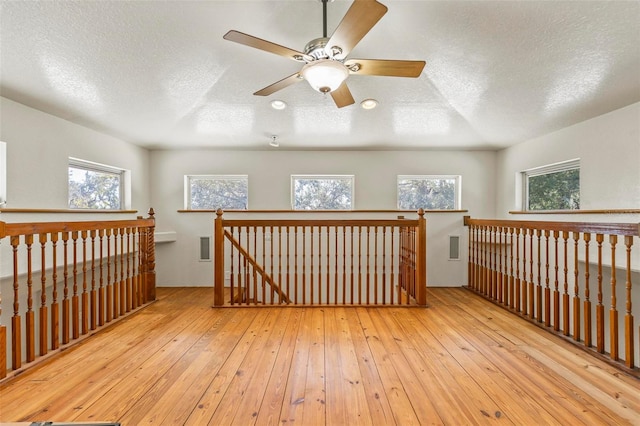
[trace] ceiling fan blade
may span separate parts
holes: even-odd
[[[268,52],[283,56],[298,62],[301,62],[313,60],[310,56],[298,51],[270,42],[244,33],[232,30],[223,35],[224,39],[248,46]]]
[[[341,108],[355,103],[355,101],[346,83],[347,82],[343,82],[339,88],[331,92],[330,92],[333,99],[338,108]]]
[[[425,61],[395,60],[358,59],[350,59],[344,62],[345,66],[350,69],[350,74],[359,75],[393,76],[400,77],[419,77],[426,63]]]
[[[254,93],[254,95],[263,96],[267,96],[296,83],[303,80],[301,79],[298,72],[291,75],[258,91]]]
[[[335,54],[334,58],[341,59],[345,58],[356,45],[371,29],[381,18],[387,11],[387,7],[382,4],[372,0],[355,0],[330,38],[327,44],[327,48],[330,49],[335,46],[341,48],[341,53]]]

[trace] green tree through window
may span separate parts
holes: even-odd
[[[352,209],[353,203],[353,176],[331,177],[310,177],[292,176],[293,184],[293,206],[294,210],[348,210]]]
[[[76,167],[69,165],[68,174],[69,208],[74,209],[121,209],[121,193],[122,178],[121,173],[117,173],[97,170],[92,170]]]
[[[580,205],[580,176],[579,169],[572,169],[559,172],[528,176],[528,210],[570,210],[579,209]]]
[[[189,205],[186,208],[195,210],[204,209],[217,209],[246,210],[248,207],[248,177],[244,175],[222,175],[218,176],[188,176]]]
[[[434,210],[447,209],[452,210],[457,208],[457,204],[459,188],[459,176],[399,176],[397,181],[398,201],[398,209],[407,210],[415,210],[421,208]]]

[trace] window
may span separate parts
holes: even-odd
[[[579,159],[558,163],[524,171],[522,173],[524,209],[533,211],[542,210],[572,210],[579,209],[580,205],[580,170]]]
[[[244,210],[248,209],[248,175],[187,175],[185,178],[185,203],[187,209],[198,210],[214,210],[221,209]]]
[[[447,175],[435,176],[431,175],[417,176],[400,175],[397,179],[397,203],[398,209],[407,210],[415,210],[421,208],[431,210],[455,210],[460,208],[460,196],[461,176],[453,175]]]
[[[126,208],[125,195],[125,178],[126,170],[74,158],[70,158],[68,169],[68,203],[70,209],[95,209],[116,210]]]
[[[319,175],[315,176],[305,175],[292,175],[292,205],[294,210],[352,210],[354,197],[353,191],[354,185],[354,175]]]

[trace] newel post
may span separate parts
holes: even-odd
[[[156,286],[155,263],[155,237],[154,239],[155,225],[154,211],[151,207],[148,212],[148,219],[153,220],[153,226],[142,228],[140,235],[140,247],[141,269],[144,296],[145,302],[151,301],[156,299]]]
[[[426,291],[427,287],[426,270],[426,220],[424,217],[424,209],[420,208],[418,212],[419,217],[418,219],[418,223],[416,247],[416,300],[418,305],[426,305]]]
[[[224,235],[223,220],[222,218],[223,212],[221,208],[216,211],[216,217],[214,227],[214,306],[222,306],[224,303]]]

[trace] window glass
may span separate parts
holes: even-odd
[[[292,178],[292,204],[294,210],[349,210],[353,209],[353,199],[354,175],[321,175],[317,176],[295,175]]]
[[[199,175],[199,176],[186,176],[187,209],[199,210],[218,209],[243,210],[248,209],[248,175]]]
[[[459,209],[460,201],[460,185],[461,177],[452,175],[440,176],[434,176],[430,175],[422,176],[404,176],[400,175],[397,181],[397,205],[398,209],[407,210],[415,210],[421,208],[429,210],[452,210]]]
[[[525,197],[524,209],[533,211],[540,210],[574,210],[580,208],[580,173],[579,160],[573,160],[569,162],[560,163],[530,170],[523,172],[524,191]]]
[[[100,209],[115,210],[123,208],[123,184],[124,170],[109,166],[99,164],[77,159],[70,159],[68,169],[68,206],[72,209]]]

